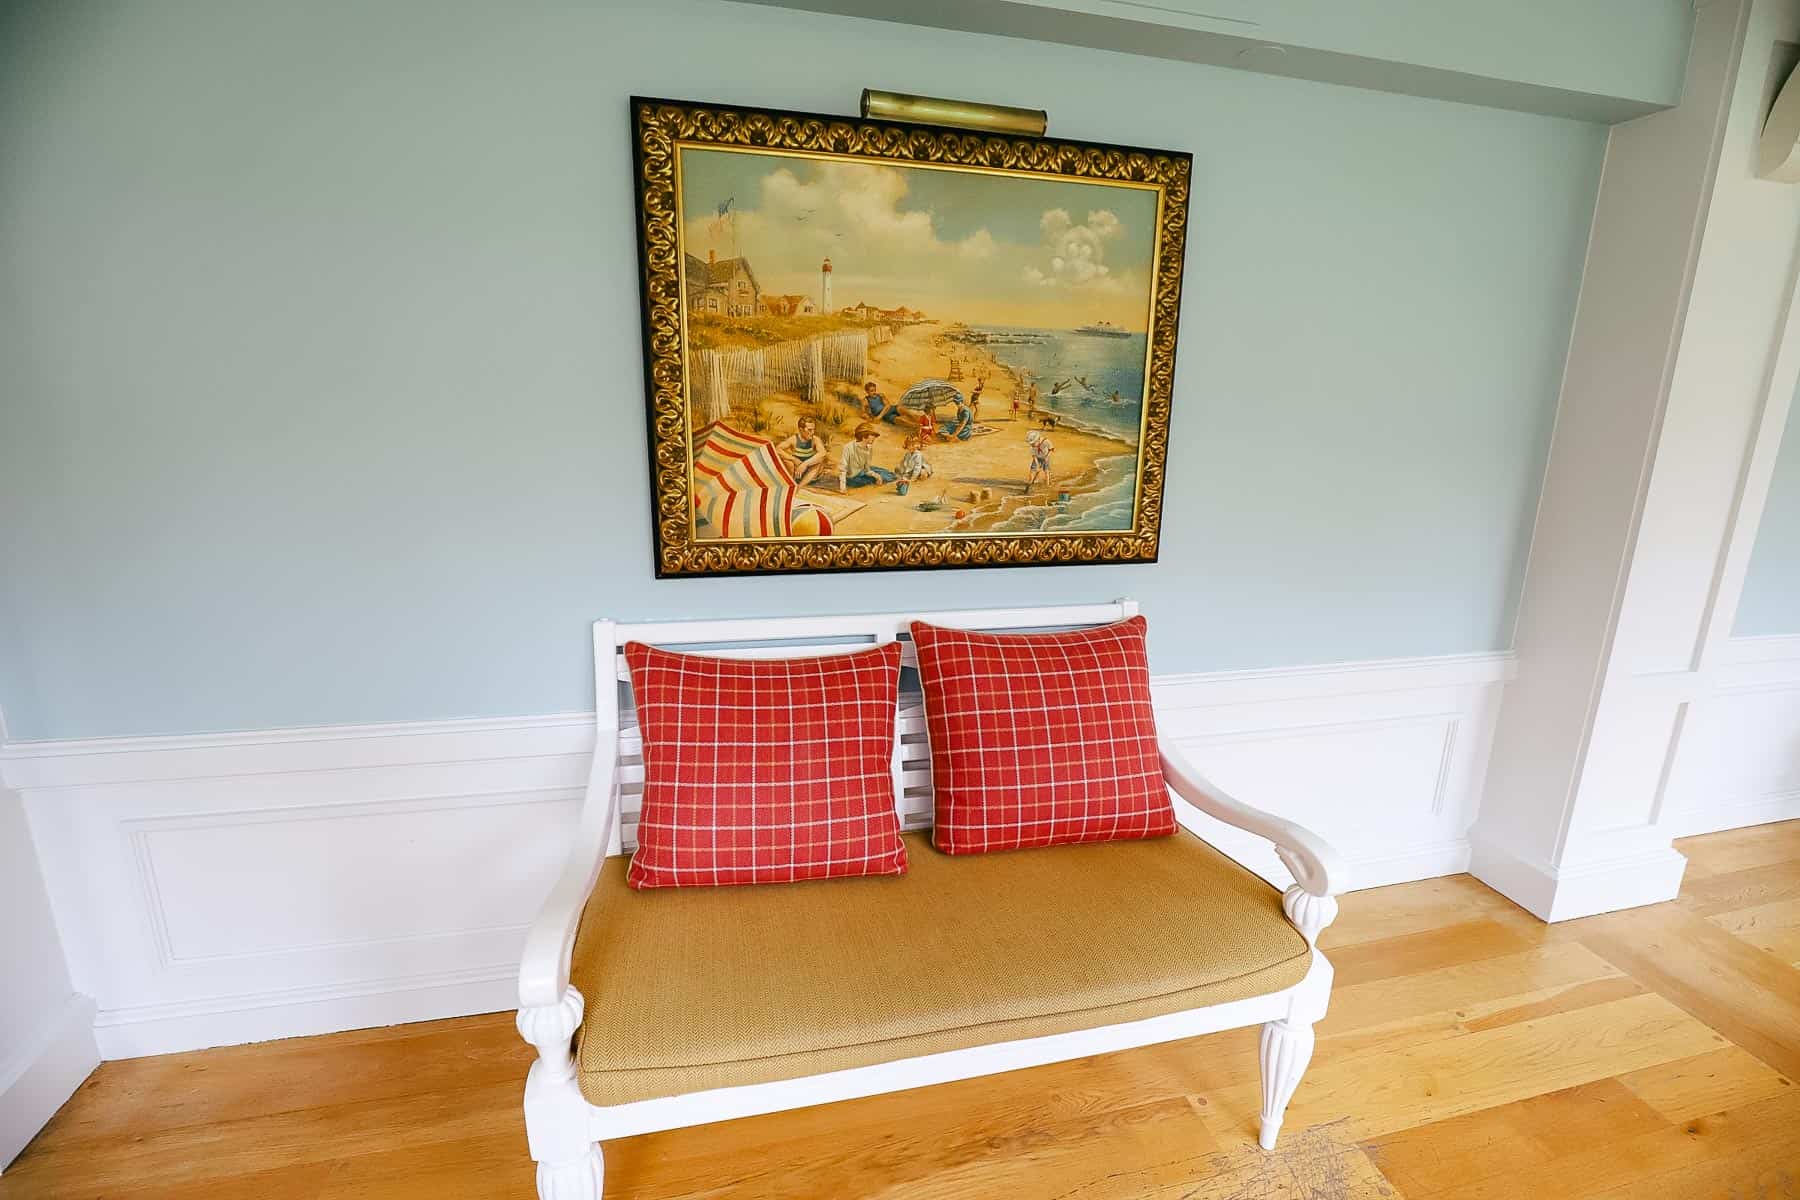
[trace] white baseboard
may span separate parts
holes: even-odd
[[[1468,872],[1471,856],[1470,844],[1467,838],[1460,838],[1453,841],[1420,847],[1391,855],[1361,858],[1353,866],[1352,890],[1376,887]]]
[[[0,1170],[10,1163],[76,1090],[101,1061],[93,1027],[95,1008],[92,999],[79,994],[70,996],[17,1051],[15,1056],[0,1066]]]
[[[593,751],[591,715],[554,716],[16,744],[0,748],[0,775],[22,794],[76,985],[98,1000],[98,1048],[109,1059],[510,1008],[522,935],[560,864]],[[1493,654],[1162,677],[1153,681],[1159,726],[1226,789],[1317,829],[1341,849],[1359,888],[1462,871],[1501,688],[1513,669],[1509,655]],[[1264,845],[1220,833],[1220,845],[1278,881],[1286,874]]]
[[[1684,837],[1792,820],[1800,820],[1800,789],[1788,791],[1772,791],[1746,799],[1687,808],[1671,813],[1669,827],[1673,837]]]
[[[177,1004],[108,1010],[93,1029],[101,1058],[113,1060],[399,1024],[507,1010],[517,1007],[517,970],[475,972],[469,979],[377,980],[354,986],[210,998]]]
[[[1687,860],[1669,848],[1618,859],[1558,868],[1530,860],[1477,833],[1472,838],[1468,872],[1544,921],[1554,923],[1673,899],[1678,893]]]

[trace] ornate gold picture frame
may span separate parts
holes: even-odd
[[[1191,161],[1179,153],[857,119],[634,98],[631,103],[636,163],[656,566],[658,577],[774,572],[1144,562],[1157,559]]]

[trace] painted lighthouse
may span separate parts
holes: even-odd
[[[830,258],[825,257],[821,266],[820,298],[819,309],[821,315],[826,315],[832,312],[831,284],[833,267]]]

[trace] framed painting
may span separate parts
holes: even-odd
[[[658,577],[773,572],[1138,562],[1157,559],[1191,163],[1189,154],[877,121],[635,98],[631,103],[636,164],[656,563]]]

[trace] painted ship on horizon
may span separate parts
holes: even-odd
[[[1115,338],[1125,338],[1130,336],[1129,332],[1105,320],[1095,322],[1078,327],[1073,331],[1079,335]]]

